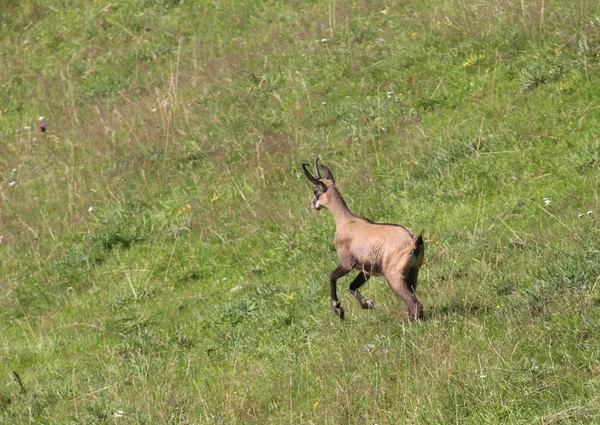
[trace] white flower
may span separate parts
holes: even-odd
[[[322,105],[326,105],[327,103],[328,102],[324,101],[323,100]]]
[[[31,130],[31,126],[27,126],[29,125],[25,126],[24,125],[24,130],[29,131]]]
[[[587,213],[587,215],[592,215],[593,213],[592,209],[591,211],[590,209]]]
[[[552,202],[547,198],[543,198],[543,200],[546,206],[547,206]]]
[[[583,213],[579,213],[578,216],[578,218],[581,218],[585,215]]]
[[[119,410],[112,415],[115,417],[123,417],[124,413],[122,410]]]
[[[15,174],[17,172],[17,168],[13,168],[11,171],[11,173]]]
[[[94,211],[93,205],[92,207],[91,205],[88,209],[88,212],[91,213]]]
[[[382,15],[386,15],[388,14],[388,10],[387,8],[383,10],[380,12]]]
[[[329,40],[327,38],[323,38],[319,41],[322,43],[325,43]]]
[[[44,121],[45,117],[43,116],[41,116],[37,119],[39,119],[39,121]]]
[[[9,184],[10,187],[15,187],[17,183],[15,182],[17,181],[11,181]]]
[[[392,97],[393,93],[394,92],[389,91],[388,93],[387,91],[387,96],[388,98]]]

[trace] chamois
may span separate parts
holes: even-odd
[[[419,269],[423,262],[424,254],[424,244],[422,234],[417,235],[407,228],[399,225],[375,223],[369,220],[355,216],[347,206],[336,186],[332,172],[322,163],[323,178],[319,171],[319,157],[314,162],[314,176],[309,172],[307,163],[303,163],[302,167],[307,177],[314,185],[313,191],[312,208],[316,210],[323,208],[329,209],[333,215],[336,226],[334,243],[339,259],[338,265],[330,274],[330,305],[340,319],[344,319],[344,311],[337,296],[337,280],[355,269],[360,272],[349,286],[349,290],[364,309],[374,309],[376,304],[371,300],[365,298],[357,291],[370,277],[383,275],[392,289],[407,305],[409,320],[420,320],[423,316],[423,307],[415,295]]]

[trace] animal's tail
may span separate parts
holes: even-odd
[[[418,268],[422,264],[424,256],[424,247],[423,232],[421,232],[417,237],[415,241],[415,248],[413,252],[413,255],[415,259],[414,266],[415,264]]]

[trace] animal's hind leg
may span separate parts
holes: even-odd
[[[422,305],[417,298],[409,281],[410,274],[409,272],[407,277],[402,274],[399,274],[388,277],[386,275],[386,280],[397,296],[403,300],[407,307],[408,311],[408,316],[410,320],[421,320],[423,317],[423,309]],[[415,281],[416,283],[416,276]]]
[[[343,320],[344,318],[344,311],[339,300],[337,296],[337,280],[342,277],[349,273],[350,269],[347,268],[340,264],[330,273],[330,287],[331,291],[330,304],[332,308],[338,317]]]
[[[419,268],[415,267],[409,270],[406,280],[408,286],[410,290],[414,293],[416,293]]]
[[[373,309],[376,307],[374,301],[365,298],[359,293],[358,289],[369,279],[370,275],[363,272],[360,272],[350,285],[349,288],[350,291],[360,304],[363,309]]]

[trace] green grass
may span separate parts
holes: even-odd
[[[125,2],[0,1],[0,236],[0,423],[252,424],[278,423],[309,424],[579,424],[600,423],[600,312],[600,196],[600,7],[593,1],[535,2],[392,1],[388,2],[212,2],[141,0]],[[370,280],[363,293],[377,302],[378,309],[364,312],[345,289],[351,278],[341,279],[338,291],[348,319],[341,323],[328,307],[328,274],[336,265],[331,214],[310,210],[311,188],[299,166],[320,155],[333,172],[351,210],[376,221],[395,222],[426,232],[426,257],[417,291],[427,318],[418,324],[406,321],[405,308],[380,277]],[[39,132],[40,115],[48,130]]]

